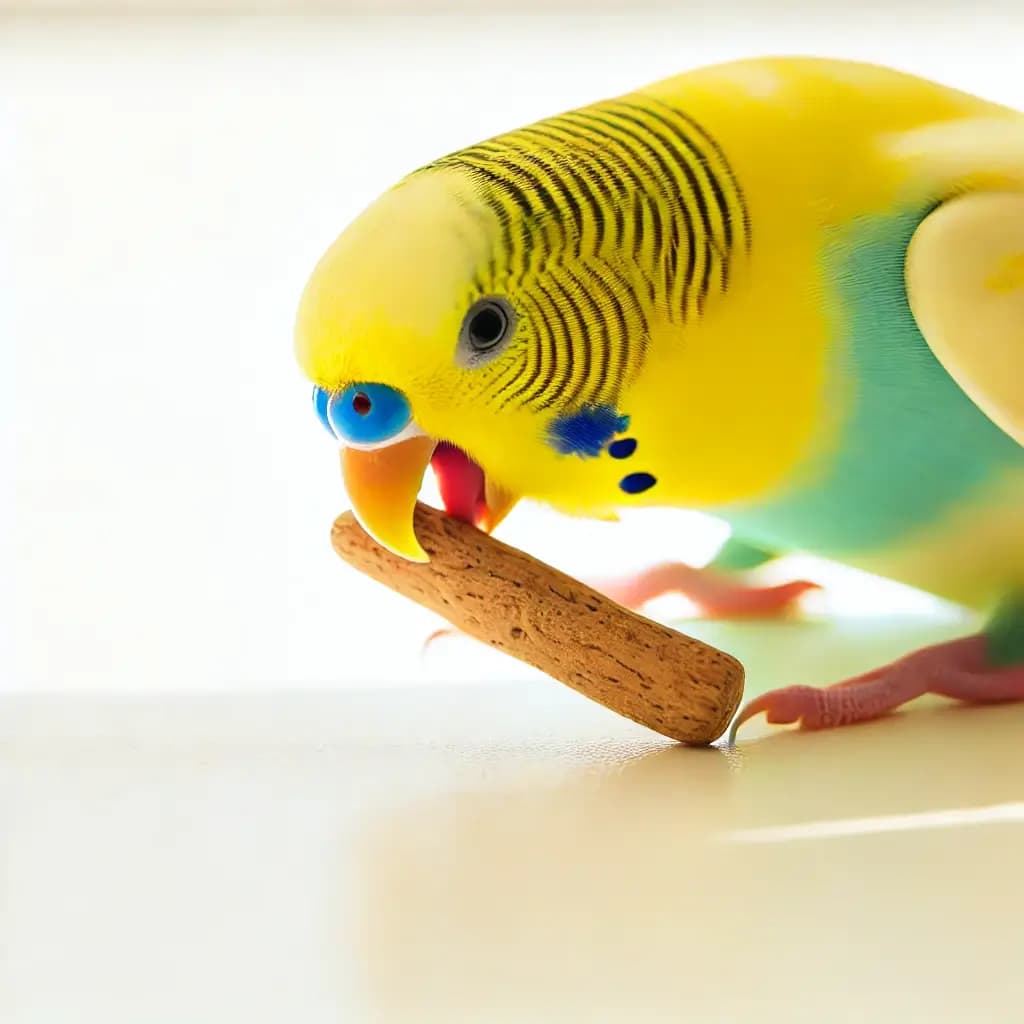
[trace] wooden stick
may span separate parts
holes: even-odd
[[[683,635],[625,609],[590,588],[530,556],[422,503],[415,510],[415,530],[431,561],[425,564],[409,562],[379,547],[361,528],[350,511],[335,521],[331,541],[338,555],[357,569],[446,618],[456,628],[534,666],[600,704],[667,737],[690,744],[708,744],[723,734],[740,702],[745,674],[738,660],[698,640]]]

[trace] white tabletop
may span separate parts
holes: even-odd
[[[12,698],[0,703],[0,1018],[8,1024],[222,1024],[226,1022],[459,1021],[1013,1020],[1024,992],[1020,960],[1024,895],[1019,871],[1024,848],[1024,706],[978,709],[924,707],[882,722],[834,733],[763,735],[732,751],[674,747],[551,682],[479,687],[435,687],[324,694],[116,699]]]

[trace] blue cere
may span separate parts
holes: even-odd
[[[395,389],[382,384],[354,384],[337,393],[331,394],[327,402],[326,419],[332,431],[340,440],[358,444],[373,444],[385,441],[400,433],[411,421],[411,409],[405,397]]]
[[[637,450],[637,440],[634,438],[624,438],[613,441],[608,447],[608,452],[611,457],[617,459],[624,459],[629,457]]]
[[[330,399],[329,393],[320,387],[313,387],[312,398],[314,409],[319,420],[331,435],[332,437],[336,437],[334,430],[328,418],[328,407]]]
[[[656,484],[656,479],[652,474],[645,472],[636,472],[628,475],[621,480],[619,486],[626,494],[639,494],[648,490]]]
[[[609,441],[617,434],[628,428],[629,417],[620,414],[613,407],[605,405],[587,407],[576,412],[556,418],[548,429],[548,442],[561,454],[574,454],[584,457],[598,457]]]

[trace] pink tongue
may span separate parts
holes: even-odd
[[[459,449],[444,441],[437,445],[430,463],[436,476],[440,493],[446,512],[453,517],[477,526],[486,512],[485,489],[485,478],[482,469]]]

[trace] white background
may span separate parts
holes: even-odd
[[[292,318],[303,282],[322,250],[358,210],[402,174],[441,153],[522,123],[707,62],[759,53],[798,51],[887,62],[1024,108],[1021,23],[1008,6],[850,5],[849,10],[747,7],[734,14],[503,18],[0,21],[0,513],[0,687],[7,690],[130,691],[310,688],[435,678],[474,680],[524,672],[523,668],[460,640],[420,661],[418,647],[436,620],[341,565],[327,544],[330,522],[346,506],[331,442],[315,420],[291,351]],[[702,562],[722,532],[698,517],[660,511],[629,516],[621,526],[569,523],[539,509],[516,511],[501,536],[578,573],[601,574],[672,556]],[[912,596],[844,576],[831,601],[846,612],[919,607]]]

